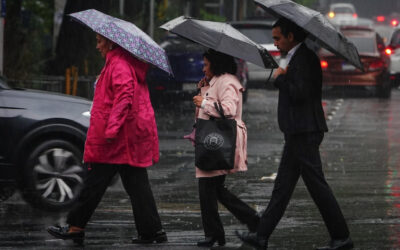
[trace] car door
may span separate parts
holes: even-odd
[[[392,35],[391,41],[390,42],[390,46],[392,50],[392,54],[390,57],[391,63],[391,67],[390,74],[396,76],[396,81],[399,81],[400,75],[400,29],[397,29]]]
[[[5,163],[5,158],[7,147],[8,142],[8,138],[6,135],[6,130],[5,126],[6,120],[6,116],[5,112],[6,109],[3,96],[4,92],[5,91],[4,86],[0,85],[0,165],[4,165]]]
[[[14,96],[11,94],[14,90],[10,89],[2,79],[0,79],[0,165],[7,166],[11,165],[13,151],[17,145],[16,146],[17,137],[16,137],[19,124],[17,121],[22,115],[25,109],[21,106],[22,104],[19,100],[19,98]]]

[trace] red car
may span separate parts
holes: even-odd
[[[344,36],[349,40],[355,44],[359,53],[361,61],[364,67],[364,71],[357,69],[343,59],[331,53],[324,49],[320,50],[319,54],[321,61],[321,65],[323,72],[323,84],[325,90],[333,87],[348,87],[373,89],[378,97],[389,98],[391,94],[391,86],[389,69],[390,63],[390,58],[385,52],[385,45],[382,38],[372,29],[364,27],[342,27],[341,30]]]

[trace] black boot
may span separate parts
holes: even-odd
[[[327,246],[321,247],[317,247],[316,250],[344,250],[351,249],[354,247],[354,243],[352,241],[350,237],[347,238],[342,240],[331,240]]]
[[[218,242],[219,247],[220,246],[224,246],[226,242],[224,236],[220,236],[222,237],[205,237],[205,239],[201,241],[197,242],[197,246],[200,247],[207,247],[209,248],[213,246],[215,242]]]
[[[253,220],[252,221],[252,222],[247,224],[247,229],[248,227],[249,232],[253,233],[257,232],[259,223],[261,218],[261,215],[257,213],[256,213]]]
[[[239,239],[248,244],[256,248],[256,249],[265,250],[268,248],[268,240],[265,238],[257,236],[257,233],[247,232],[243,232],[241,233],[237,231],[235,231],[235,232]]]
[[[84,239],[84,235],[85,235],[84,231],[76,232],[69,232],[69,226],[51,226],[47,228],[48,233],[55,237],[56,238],[66,240],[70,239],[74,241],[74,243],[81,244],[83,244]]]
[[[156,232],[154,235],[150,236],[139,235],[138,238],[133,238],[132,241],[133,244],[150,244],[155,242],[157,243],[161,243],[166,242],[168,241],[166,233],[163,231],[158,231],[160,232]]]

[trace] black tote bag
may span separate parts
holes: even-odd
[[[226,119],[221,104],[214,103],[215,108],[220,114],[221,118],[210,117],[211,120],[197,119],[196,125],[195,146],[195,164],[199,169],[207,171],[218,170],[228,170],[234,168],[235,152],[236,148],[237,124],[235,119]]]

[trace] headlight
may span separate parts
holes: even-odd
[[[89,118],[90,118],[90,114],[91,116],[90,111],[86,111],[82,113],[83,116]]]

